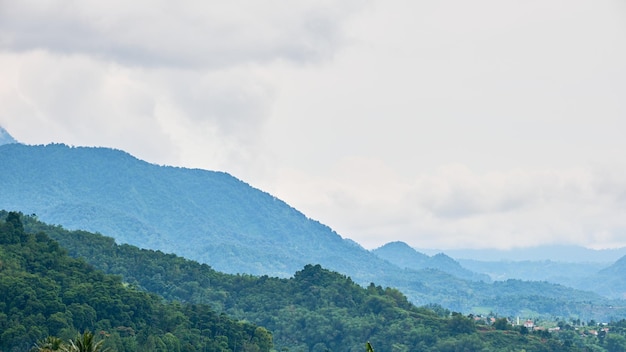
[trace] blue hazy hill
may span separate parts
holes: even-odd
[[[4,128],[0,126],[0,145],[18,143]]]
[[[375,254],[381,258],[399,267],[416,270],[427,269],[437,269],[457,277],[464,278],[475,281],[482,281],[487,282],[491,281],[490,277],[485,274],[480,274],[464,268],[460,263],[443,253],[439,253],[433,256],[429,256],[414,249],[404,242],[398,241],[394,241],[386,244],[372,251]]]
[[[310,263],[320,263],[338,271],[360,273],[371,278],[392,267],[353,242],[345,240],[328,227],[310,219],[284,202],[241,181],[226,173],[203,170],[160,166],[142,161],[122,151],[104,148],[70,147],[65,145],[29,146],[18,144],[0,145],[0,164],[10,172],[0,174],[0,184],[3,190],[0,200],[0,207],[35,214],[44,221],[60,224],[69,229],[81,229],[110,235],[120,242],[180,255],[209,264],[218,270],[229,273],[265,274],[286,277]]]

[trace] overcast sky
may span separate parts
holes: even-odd
[[[507,248],[559,243],[601,248],[626,246],[626,3],[622,0],[405,0],[147,1],[0,0],[0,124],[18,140],[28,144],[60,143],[118,148],[153,163],[224,171],[282,199],[299,210],[370,249],[390,241],[402,240],[417,248]]]

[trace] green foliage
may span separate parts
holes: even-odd
[[[212,310],[208,305],[201,304],[187,305],[164,303],[160,297],[137,289],[122,282],[121,277],[106,274],[95,269],[83,260],[73,258],[53,240],[43,233],[33,234],[25,232],[20,213],[0,213],[0,234],[0,238],[5,239],[0,245],[0,350],[5,351],[13,350],[24,351],[35,345],[40,350],[55,350],[58,341],[46,336],[56,336],[67,339],[84,330],[97,331],[104,339],[97,342],[92,334],[82,334],[67,345],[70,351],[103,351],[110,346],[119,351],[142,351],[149,345],[165,346],[163,350],[171,350],[180,345],[186,346],[192,350],[221,351],[241,350],[245,347],[251,350],[268,351],[273,347],[271,334],[255,325],[233,320]]]
[[[506,318],[497,318],[493,325],[495,329],[500,330],[509,330],[511,326],[511,325]]]
[[[606,339],[606,347],[608,352],[626,352],[626,338],[623,336],[610,334]]]
[[[63,352],[107,352],[110,350],[107,348],[103,348],[104,340],[96,341],[95,337],[92,332],[86,330],[83,334],[79,335],[74,339],[69,341],[68,345],[63,347]]]
[[[186,350],[187,342],[177,327],[190,321],[200,331],[221,325],[219,321],[231,316],[255,323],[257,328],[248,330],[248,338],[240,347],[253,345],[265,349],[272,345],[272,337],[277,350],[340,351],[362,351],[364,341],[368,341],[380,351],[520,351],[562,351],[565,343],[550,335],[523,334],[516,330],[499,330],[484,325],[478,329],[472,317],[450,311],[438,305],[431,305],[427,308],[414,306],[399,290],[380,286],[373,283],[365,287],[359,286],[348,277],[325,269],[318,265],[306,265],[289,279],[264,276],[234,275],[217,272],[208,266],[170,254],[137,248],[129,245],[117,245],[113,239],[83,231],[69,231],[57,226],[48,226],[27,216],[24,221],[26,228],[36,232],[43,232],[58,240],[73,256],[82,257],[98,268],[119,276],[129,286],[159,294],[174,303],[167,305],[169,311],[156,327],[173,335],[159,335],[125,330],[117,331],[122,340],[114,346],[126,346],[125,336],[137,336],[131,341],[156,350]],[[218,336],[213,339],[215,349],[228,342],[228,338]],[[203,325],[203,321],[216,321],[211,316],[218,318],[218,323]],[[81,306],[74,306],[76,316],[80,316]],[[89,320],[89,310],[83,310],[84,320]]]
[[[44,339],[37,342],[31,350],[31,352],[44,352],[59,351],[66,346],[63,340],[57,337],[49,336]]]

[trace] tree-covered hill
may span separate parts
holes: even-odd
[[[98,268],[121,276],[125,282],[148,291],[158,293],[170,301],[197,302],[211,305],[216,311],[263,326],[273,333],[275,345],[279,349],[322,351],[326,349],[334,351],[362,351],[364,341],[371,341],[378,351],[400,351],[404,350],[441,351],[467,344],[491,351],[510,350],[511,346],[520,346],[528,351],[560,350],[561,342],[533,336],[522,337],[521,332],[497,332],[490,326],[477,326],[472,319],[459,315],[449,316],[449,312],[439,306],[437,310],[444,315],[411,304],[400,291],[372,284],[362,287],[354,283],[349,277],[324,269],[318,265],[307,265],[290,278],[226,274],[215,271],[210,266],[158,251],[142,249],[129,245],[117,245],[112,238],[83,231],[68,231],[58,226],[45,225],[32,217],[24,217],[24,224],[29,231],[46,233],[59,240],[71,255],[83,257]],[[546,300],[536,296],[534,304],[565,306],[571,297],[565,296],[563,300],[558,300],[556,295],[564,293],[557,288],[544,283],[537,283],[540,289],[548,291]],[[487,301],[499,297],[516,297],[510,293],[525,288],[525,284],[520,282],[508,282],[492,288],[492,297],[482,296]]]
[[[0,163],[4,171],[0,175],[0,186],[3,190],[0,199],[0,209],[18,210],[28,214],[35,213],[42,220],[69,228],[105,233],[120,242],[176,254],[209,264],[220,271],[286,277],[307,264],[319,264],[350,275],[363,282],[371,281],[382,274],[397,269],[381,260],[352,241],[345,240],[328,227],[308,218],[284,202],[225,173],[154,165],[137,159],[125,152],[104,148],[71,147],[59,144],[40,146],[11,144],[0,146]],[[365,256],[368,260],[359,262]]]
[[[85,330],[96,331],[105,341],[105,346],[120,351],[268,351],[272,345],[271,335],[264,329],[249,323],[235,321],[211,309],[208,305],[171,303],[165,304],[156,295],[134,289],[122,282],[120,276],[109,275],[95,269],[83,260],[73,258],[53,240],[43,233],[33,234],[25,231],[18,213],[7,213],[0,222],[0,351],[27,351],[39,340],[52,336],[69,339]]]

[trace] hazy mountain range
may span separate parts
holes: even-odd
[[[41,220],[71,229],[81,229],[110,235],[118,242],[180,255],[209,265],[222,272],[288,277],[308,264],[318,264],[351,277],[358,283],[366,285],[370,282],[399,288],[416,304],[436,303],[457,311],[470,311],[477,306],[513,313],[523,304],[526,310],[537,311],[544,309],[538,305],[540,296],[554,309],[580,310],[588,302],[594,302],[594,307],[615,305],[599,296],[553,284],[512,281],[489,283],[491,279],[486,273],[472,272],[447,255],[440,254],[430,257],[401,243],[393,243],[373,251],[368,251],[351,240],[342,238],[329,227],[311,219],[282,201],[223,172],[160,166],[141,161],[122,151],[103,148],[70,147],[65,145],[29,146],[18,144],[0,145],[0,164],[3,168],[0,178],[0,209],[16,210],[35,215]],[[610,297],[620,297],[622,276],[618,276],[610,285]]]
[[[573,263],[598,263],[609,264],[617,260],[626,255],[626,248],[606,249],[593,249],[572,245],[544,245],[540,246],[523,248],[515,248],[506,250],[490,249],[457,249],[445,250],[446,254],[458,260],[465,259],[484,261],[551,261]],[[426,249],[418,249],[418,251],[430,254],[441,252],[440,250]]]

